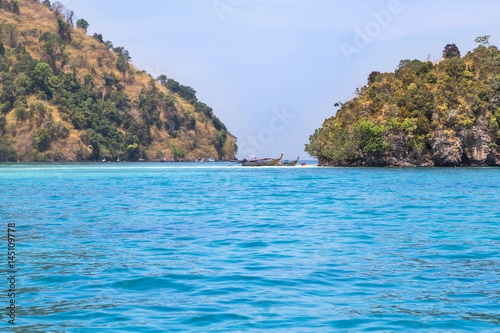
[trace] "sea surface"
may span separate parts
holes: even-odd
[[[0,164],[1,276],[0,331],[33,332],[448,332],[500,332],[500,168],[403,169],[294,167],[246,168],[220,163],[115,163],[111,164]],[[7,223],[16,223],[16,329],[7,323]]]

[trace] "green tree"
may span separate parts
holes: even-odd
[[[87,127],[87,122],[83,116],[79,113],[75,113],[71,118],[71,122],[76,130],[81,130]]]
[[[358,143],[360,150],[370,156],[379,156],[389,147],[385,141],[385,129],[383,125],[377,125],[369,121],[361,120],[355,125],[353,133],[353,139]]]
[[[181,85],[179,86],[179,90],[178,92],[181,97],[189,101],[197,99],[196,98],[196,91],[192,88],[188,86]]]
[[[61,37],[61,39],[67,43],[70,43],[72,39],[71,36],[71,32],[72,28],[70,23],[65,22],[63,18],[59,16],[57,19],[58,28],[58,32]]]
[[[104,43],[103,36],[102,34],[94,33],[92,37],[98,41],[102,43]]]
[[[479,44],[484,46],[485,47],[489,47],[490,45],[489,40],[491,36],[492,35],[483,35],[485,36],[480,36],[475,39],[475,42]]]
[[[447,44],[444,49],[443,52],[443,58],[447,59],[456,58],[460,58],[461,55],[459,50],[456,44]]]
[[[31,74],[35,90],[47,92],[50,92],[49,85],[48,86],[49,78],[53,76],[53,72],[51,68],[48,64],[44,62],[39,62],[36,66],[34,70]]]
[[[125,79],[126,74],[130,67],[129,64],[131,57],[129,51],[125,49],[122,47],[118,47],[113,49],[116,54],[118,55],[116,63],[116,67],[122,74]]]
[[[492,56],[492,49],[490,48],[490,44],[489,40],[491,36],[489,35],[483,35],[485,36],[480,36],[475,39],[475,42],[479,44],[481,46],[485,48],[489,49],[490,57]]]
[[[222,159],[222,150],[227,138],[227,133],[226,131],[222,131],[214,130],[215,136],[215,140],[214,144],[215,148],[218,153],[219,157],[219,159]]]
[[[76,24],[78,28],[79,28],[83,29],[86,33],[88,30],[88,28],[90,25],[86,20],[82,18],[82,19],[77,20]]]
[[[369,85],[373,83],[375,83],[377,76],[381,74],[381,73],[377,71],[372,71],[374,72],[371,72],[368,78],[368,83]]]
[[[39,38],[40,41],[44,41],[43,50],[48,59],[48,62],[53,71],[56,72],[57,70],[57,61],[62,60],[65,48],[64,43],[61,36],[46,32]]]
[[[0,135],[5,129],[5,127],[7,123],[6,116],[4,115],[0,115]]]
[[[166,75],[163,74],[161,75],[157,78],[158,83],[159,82],[164,86],[166,86],[167,82],[168,79]]]
[[[52,139],[47,129],[45,129],[41,131],[41,133],[36,137],[35,141],[35,145],[38,151],[43,152],[49,149],[50,148],[51,140]]]
[[[44,5],[51,10],[52,10],[52,6],[50,0],[43,0],[42,4]]]
[[[179,92],[180,84],[176,81],[173,79],[168,79],[167,82],[167,88],[171,91],[175,93]]]
[[[127,146],[126,151],[126,155],[127,159],[132,161],[136,161],[140,159],[140,148],[138,144],[136,143],[135,143]]]
[[[214,115],[212,121],[214,126],[216,130],[221,131],[227,131],[227,129],[225,125],[220,121],[220,119],[215,116]]]
[[[176,145],[174,144],[172,144],[172,153],[175,159],[183,159],[185,156],[185,152],[182,150],[178,149]]]
[[[17,152],[13,146],[6,140],[0,140],[0,162],[13,162],[17,161],[18,157]]]

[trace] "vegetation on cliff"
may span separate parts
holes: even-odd
[[[192,159],[200,157],[226,159],[233,159],[237,149],[236,140],[208,106],[197,99],[195,90],[163,75],[155,79],[144,71],[137,70],[132,64],[129,52],[124,47],[115,47],[111,41],[104,41],[102,34],[86,35],[89,24],[85,19],[76,19],[73,12],[65,9],[59,2],[28,0],[0,0],[0,161],[76,161],[161,159]]]
[[[312,135],[305,149],[312,156],[317,157],[322,165],[369,166],[451,166],[474,165],[498,165],[500,161],[499,147],[500,143],[500,52],[497,47],[489,44],[489,36],[477,37],[478,48],[462,57],[456,45],[450,44],[445,47],[442,61],[436,62],[403,59],[394,73],[371,72],[367,85],[357,90],[354,98],[348,102],[335,104],[340,107],[335,116],[325,120],[323,126]]]

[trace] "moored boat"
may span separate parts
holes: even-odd
[[[280,158],[274,159],[269,158],[252,160],[245,160],[242,162],[242,166],[260,167],[265,166],[278,166],[283,156],[283,153]]]
[[[299,160],[299,158],[298,156],[296,161],[284,161],[279,165],[281,166],[285,166],[289,167],[292,166],[292,167],[297,165]]]

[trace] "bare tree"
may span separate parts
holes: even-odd
[[[70,24],[72,26],[74,26],[73,20],[74,16],[74,11],[72,10],[66,10],[65,14],[65,18],[66,22]]]
[[[54,11],[55,16],[58,16],[62,14],[64,10],[65,9],[63,4],[59,2],[54,2],[52,6],[53,13]]]

